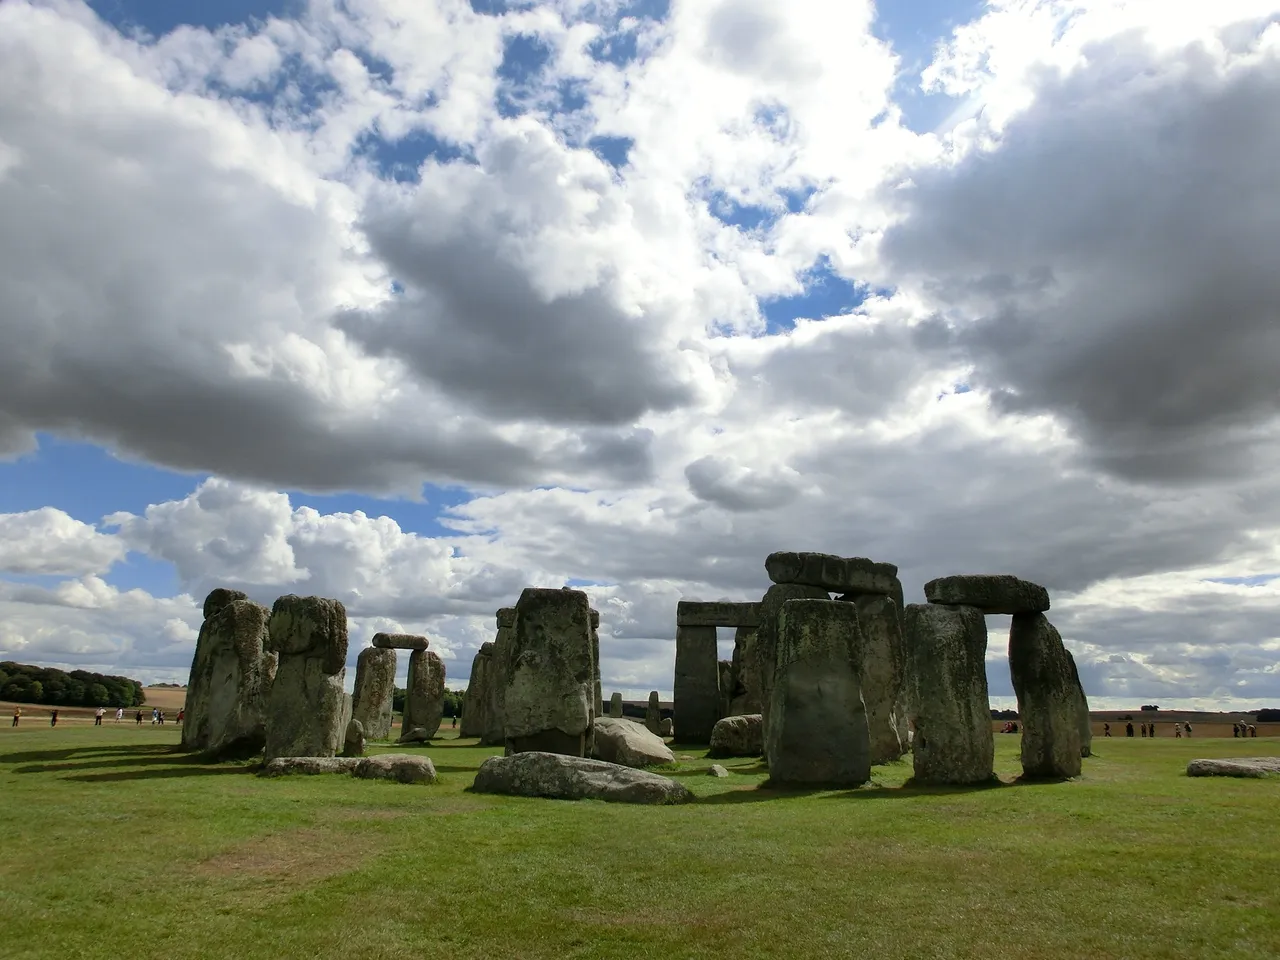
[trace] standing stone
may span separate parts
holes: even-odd
[[[924,589],[927,600],[931,603],[946,605],[963,605],[977,607],[987,614],[1012,614],[1042,612],[1051,608],[1047,591],[1043,586],[1009,575],[961,575],[939,578],[926,583]]]
[[[1017,698],[1021,735],[1021,761],[1024,779],[1060,779],[1079,776],[1081,769],[1081,737],[1078,706],[1078,681],[1059,633],[1042,613],[1022,613],[1013,615],[1009,639],[1008,656],[1013,686]]]
[[[1082,757],[1091,757],[1092,725],[1087,697],[1083,689],[1073,655],[1067,650],[1067,657],[1074,683],[1076,704],[1076,717],[1080,734],[1081,752]]]
[[[592,723],[588,726],[586,751],[588,756],[594,755],[595,720],[603,710],[602,687],[600,665],[599,637],[600,615],[598,609],[590,609],[592,671],[594,679],[594,691],[591,710]]]
[[[490,665],[491,677],[489,685],[490,695],[486,728],[481,741],[485,745],[500,745],[505,743],[504,728],[505,679],[510,669],[510,653],[514,645],[516,611],[514,607],[504,607],[495,612],[497,630]]]
[[[623,717],[623,700],[620,692],[615,692],[611,695],[608,712],[608,716],[612,718],[619,718]]]
[[[279,655],[277,672],[268,701],[264,755],[267,762],[277,757],[335,757],[342,744],[350,709],[343,689],[348,642],[347,622],[344,604],[333,599],[287,595],[275,600],[269,621],[268,647]]]
[[[927,604],[909,604],[905,611],[905,641],[914,731],[913,751],[914,779],[927,784],[973,784],[993,779],[994,746],[985,665],[987,634],[983,612],[976,607]]]
[[[410,657],[404,711],[401,730],[400,742],[429,740],[437,734],[442,720],[445,683],[445,665],[437,653],[427,650],[414,650]]]
[[[862,557],[848,558],[819,553],[803,552],[775,552],[766,557],[765,566],[768,577],[774,584],[797,584],[818,587],[828,592],[863,594],[881,594],[893,596],[902,590],[897,577],[898,568],[893,564],[877,562]]]
[[[729,708],[726,716],[741,716],[761,713],[759,676],[757,665],[752,647],[756,640],[757,628],[744,626],[736,628],[731,673],[733,686],[729,701]]]
[[[780,620],[776,668],[769,719],[765,728],[765,752],[772,782],[782,783],[858,785],[870,779],[870,751],[867,721],[861,690],[862,637],[855,605],[827,599],[794,599],[783,604]]]
[[[717,714],[717,719],[728,716],[735,684],[733,676],[733,664],[731,660],[720,660],[718,664],[718,676],[719,702]]]
[[[525,588],[517,602],[514,642],[505,663],[504,737],[507,755],[535,751],[583,757],[592,744],[590,730],[594,719],[595,679],[589,600],[583,591],[568,589]]]
[[[366,741],[362,722],[353,717],[347,724],[345,733],[342,757],[363,757],[366,751]]]
[[[709,743],[712,730],[719,717],[719,670],[717,656],[717,628],[708,626],[678,627],[676,635],[676,657],[673,694],[675,717],[680,726],[682,743]]]
[[[483,737],[490,724],[489,712],[492,700],[492,663],[495,644],[491,640],[482,644],[474,658],[468,685],[464,696],[459,734],[460,737]]]
[[[764,741],[762,719],[759,714],[725,717],[717,722],[713,731],[708,756],[717,757],[759,756],[764,753]]]
[[[769,720],[774,674],[776,668],[779,620],[783,604],[790,599],[830,599],[828,592],[818,587],[796,584],[775,584],[766,591],[760,604],[760,621],[754,641],[751,645],[762,717],[767,730]]]
[[[397,659],[395,648],[367,647],[358,656],[352,706],[352,717],[361,723],[364,737],[374,740],[384,740],[390,736],[393,719],[393,705]]]
[[[645,725],[652,732],[656,734],[660,734],[661,712],[659,695],[657,691],[651,691],[647,702]]]
[[[264,651],[268,638],[267,622],[270,612],[238,591],[214,589],[205,600],[204,615],[189,676],[182,737],[184,748],[218,754],[255,754],[265,743],[265,722],[267,701],[277,666],[276,654]]]
[[[674,738],[674,727],[672,718],[668,717],[660,719],[658,732],[661,737],[670,738]]]
[[[864,594],[839,598],[852,602],[856,608],[864,642],[861,669],[862,691],[866,711],[873,766],[898,760],[906,751],[907,745],[901,738],[898,710],[902,707],[902,689],[905,668],[900,609],[892,596]]]

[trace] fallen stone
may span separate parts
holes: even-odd
[[[906,606],[904,632],[914,731],[912,746],[914,779],[923,784],[972,784],[993,779],[994,746],[985,665],[987,633],[983,612],[977,607],[913,604]]]
[[[387,780],[407,784],[431,784],[437,781],[437,774],[431,760],[426,757],[404,754],[381,754],[361,759],[352,771],[353,776],[363,779],[374,779]]]
[[[719,764],[712,764],[708,769],[708,775],[718,778],[726,778],[730,776],[729,771],[723,766]]]
[[[742,757],[761,756],[764,752],[763,718],[761,714],[750,714],[723,718],[715,724],[711,737],[709,755],[713,757]]]
[[[268,609],[247,599],[241,592],[219,588],[211,592],[204,602],[206,616],[199,633],[188,682],[182,737],[183,747],[217,756],[253,755],[263,748],[269,694],[277,669],[277,654],[268,651]]]
[[[711,732],[720,714],[719,677],[716,628],[708,626],[686,627],[677,626],[674,686],[673,693],[675,718],[679,721],[682,740],[687,743],[709,743]]]
[[[476,792],[571,800],[598,799],[610,802],[665,805],[690,802],[695,797],[683,784],[670,778],[604,761],[544,752],[524,752],[503,757],[492,757],[481,765],[472,788]]]
[[[490,725],[489,711],[492,700],[491,686],[492,682],[494,641],[484,642],[473,659],[472,669],[463,701],[461,720],[459,726],[459,736],[465,738],[484,736]]]
[[[1050,608],[1050,601],[1046,588],[1011,575],[960,575],[939,578],[926,583],[924,590],[928,603],[944,605],[964,605],[978,608],[986,614],[1010,614],[1044,612]]]
[[[362,762],[361,758],[335,757],[276,757],[266,762],[258,773],[263,777],[276,777],[295,774],[311,775],[345,773],[350,773]]]
[[[515,632],[509,657],[505,661],[504,736],[507,753],[546,752],[582,757],[589,748],[595,709],[595,666],[592,647],[589,598],[582,590],[525,588],[517,602]]]
[[[418,743],[427,742],[431,740],[433,736],[425,727],[413,727],[399,737],[397,741],[400,744]]]
[[[877,765],[896,761],[908,750],[901,738],[898,713],[901,703],[905,669],[905,655],[901,627],[901,609],[890,595],[854,595],[850,601],[855,606],[863,639],[861,670],[861,689],[866,712],[872,764]]]
[[[346,729],[342,757],[363,757],[366,751],[366,742],[362,724],[359,720],[352,718],[348,723]]]
[[[429,640],[425,636],[402,634],[390,634],[381,632],[374,635],[372,645],[377,648],[386,649],[400,649],[412,651],[426,650],[429,646]]]
[[[1186,770],[1187,776],[1195,777],[1212,776],[1221,776],[1247,778],[1260,778],[1280,774],[1280,757],[1254,757],[1250,758],[1197,759],[1189,762]]]
[[[608,712],[608,716],[612,718],[619,718],[623,717],[623,702],[621,693],[616,692],[611,695]]]
[[[774,676],[777,664],[778,624],[783,604],[791,599],[816,599],[829,600],[829,592],[819,587],[797,584],[775,584],[766,591],[761,602],[760,624],[750,650],[753,663],[753,670],[758,686],[760,709],[766,728],[769,722]]]
[[[653,766],[674,762],[674,755],[659,736],[652,733],[642,725],[630,720],[611,717],[603,717],[595,719],[594,755],[597,759],[634,768]]]
[[[401,742],[420,739],[416,731],[426,731],[426,740],[435,737],[442,721],[445,684],[445,666],[442,659],[432,650],[414,650],[410,657],[402,725],[402,731],[408,730],[413,736],[408,738],[402,733]]]
[[[859,785],[870,779],[870,749],[866,714],[861,691],[860,667],[864,642],[854,604],[826,599],[795,599],[784,603],[780,619],[777,664],[770,714],[764,730],[765,754],[773,783]]]
[[[393,703],[397,657],[395,649],[374,647],[362,649],[358,657],[352,703],[352,718],[361,722],[366,739],[383,740],[390,736],[393,723]]]
[[[346,610],[339,600],[288,595],[276,599],[268,624],[268,648],[279,655],[276,674],[267,703],[264,754],[267,761],[280,757],[333,757],[341,747],[350,713],[349,700],[343,689],[348,641]]]
[[[759,602],[705,602],[680,600],[677,605],[677,626],[756,627],[759,622]]]
[[[821,588],[828,592],[859,594],[867,593],[893,595],[901,591],[896,565],[858,557],[850,558],[812,552],[775,552],[766,557],[765,566],[768,577],[774,584],[797,584]]]
[[[1082,755],[1078,711],[1077,681],[1059,633],[1042,613],[1020,613],[1013,616],[1009,637],[1008,658],[1013,687],[1017,698],[1021,741],[1021,761],[1024,779],[1063,779],[1080,776]]]

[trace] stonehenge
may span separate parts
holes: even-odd
[[[277,670],[277,655],[267,649],[269,610],[249,600],[243,592],[219,588],[212,591],[204,601],[204,621],[200,629],[187,687],[186,715],[182,730],[183,747],[217,755],[254,754],[265,745],[267,700]]]
[[[372,740],[384,740],[390,736],[393,718],[393,704],[397,658],[395,649],[379,645],[376,640],[387,635],[377,634],[374,646],[363,649],[358,656],[352,703],[352,718],[361,722],[365,738]]]
[[[1077,692],[1079,684],[1071,660],[1058,632],[1041,612],[1025,612],[1013,615],[1009,638],[1008,656],[1013,685],[1017,698],[1021,732],[1021,764],[1025,778],[1070,778],[1081,774],[1082,747]]]
[[[437,735],[442,719],[445,682],[445,665],[437,653],[418,646],[410,655],[404,708],[399,742],[419,742],[429,740]]]
[[[906,717],[898,715],[906,710],[903,692],[905,669],[905,653],[903,645],[901,611],[893,597],[888,595],[863,594],[842,596],[840,600],[854,604],[863,640],[860,668],[863,696],[869,733],[872,763],[876,765],[891,762],[902,757],[907,750],[903,735]]]
[[[682,741],[690,743],[709,743],[712,729],[719,718],[720,701],[716,627],[708,625],[677,627],[675,671],[673,689],[674,709]]]
[[[286,595],[275,600],[268,623],[267,648],[278,655],[278,665],[267,704],[264,755],[268,761],[278,757],[334,757],[342,746],[350,705],[343,688],[348,641],[346,611],[340,600]]]
[[[504,607],[496,612],[496,633],[487,680],[489,692],[485,731],[482,735],[481,743],[487,745],[501,745],[505,743],[503,723],[505,696],[505,680],[510,652],[513,646],[516,617],[515,607]]]
[[[608,716],[612,718],[623,718],[623,705],[622,694],[618,692],[614,692],[611,696],[608,711]]]
[[[549,752],[529,751],[503,757],[491,757],[481,765],[472,788],[476,792],[570,800],[597,799],[612,802],[664,805],[690,802],[694,798],[692,792],[680,782],[657,774],[604,761]]]
[[[659,692],[655,690],[650,693],[647,701],[645,725],[652,733],[661,734],[660,728],[662,720],[660,706]]]
[[[492,699],[494,641],[486,641],[481,646],[473,659],[472,668],[463,702],[459,733],[459,737],[476,737],[483,738],[491,725],[490,714]]]
[[[939,578],[926,583],[924,589],[928,603],[977,607],[985,614],[1008,614],[1047,612],[1050,606],[1047,590],[1041,586],[1010,575],[965,575]]]

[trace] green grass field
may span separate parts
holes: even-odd
[[[758,789],[766,774],[755,761],[729,761],[730,779],[708,778],[702,750],[685,749],[674,773],[699,795],[695,805],[656,808],[480,796],[465,791],[489,749],[447,739],[424,748],[442,776],[435,787],[414,787],[335,776],[262,781],[245,765],[201,766],[177,751],[178,727],[107,727],[0,729],[0,957],[18,958],[467,958],[900,957],[923,958],[1255,958],[1280,956],[1280,780],[1189,779],[1181,774],[1191,757],[1280,753],[1280,740],[1100,741],[1079,782],[966,790],[901,790],[910,764],[876,768],[876,784],[856,791],[787,793]],[[1018,773],[1015,736],[997,736],[998,772],[1006,782]]]

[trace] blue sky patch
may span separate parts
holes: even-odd
[[[225,25],[246,23],[254,19],[264,21],[273,16],[280,18],[296,17],[306,9],[306,0],[206,0],[202,2],[175,0],[88,0],[88,4],[102,19],[127,33],[140,27],[157,38],[184,24],[214,30]]]
[[[1230,585],[1257,586],[1265,585],[1280,578],[1280,573],[1267,574],[1237,577],[1207,578],[1206,582],[1218,583]]]
[[[774,334],[793,329],[798,319],[818,319],[848,313],[865,301],[870,293],[868,289],[859,287],[852,282],[836,274],[825,260],[804,276],[805,289],[803,293],[793,296],[760,301],[760,306],[766,320],[767,333]]]

